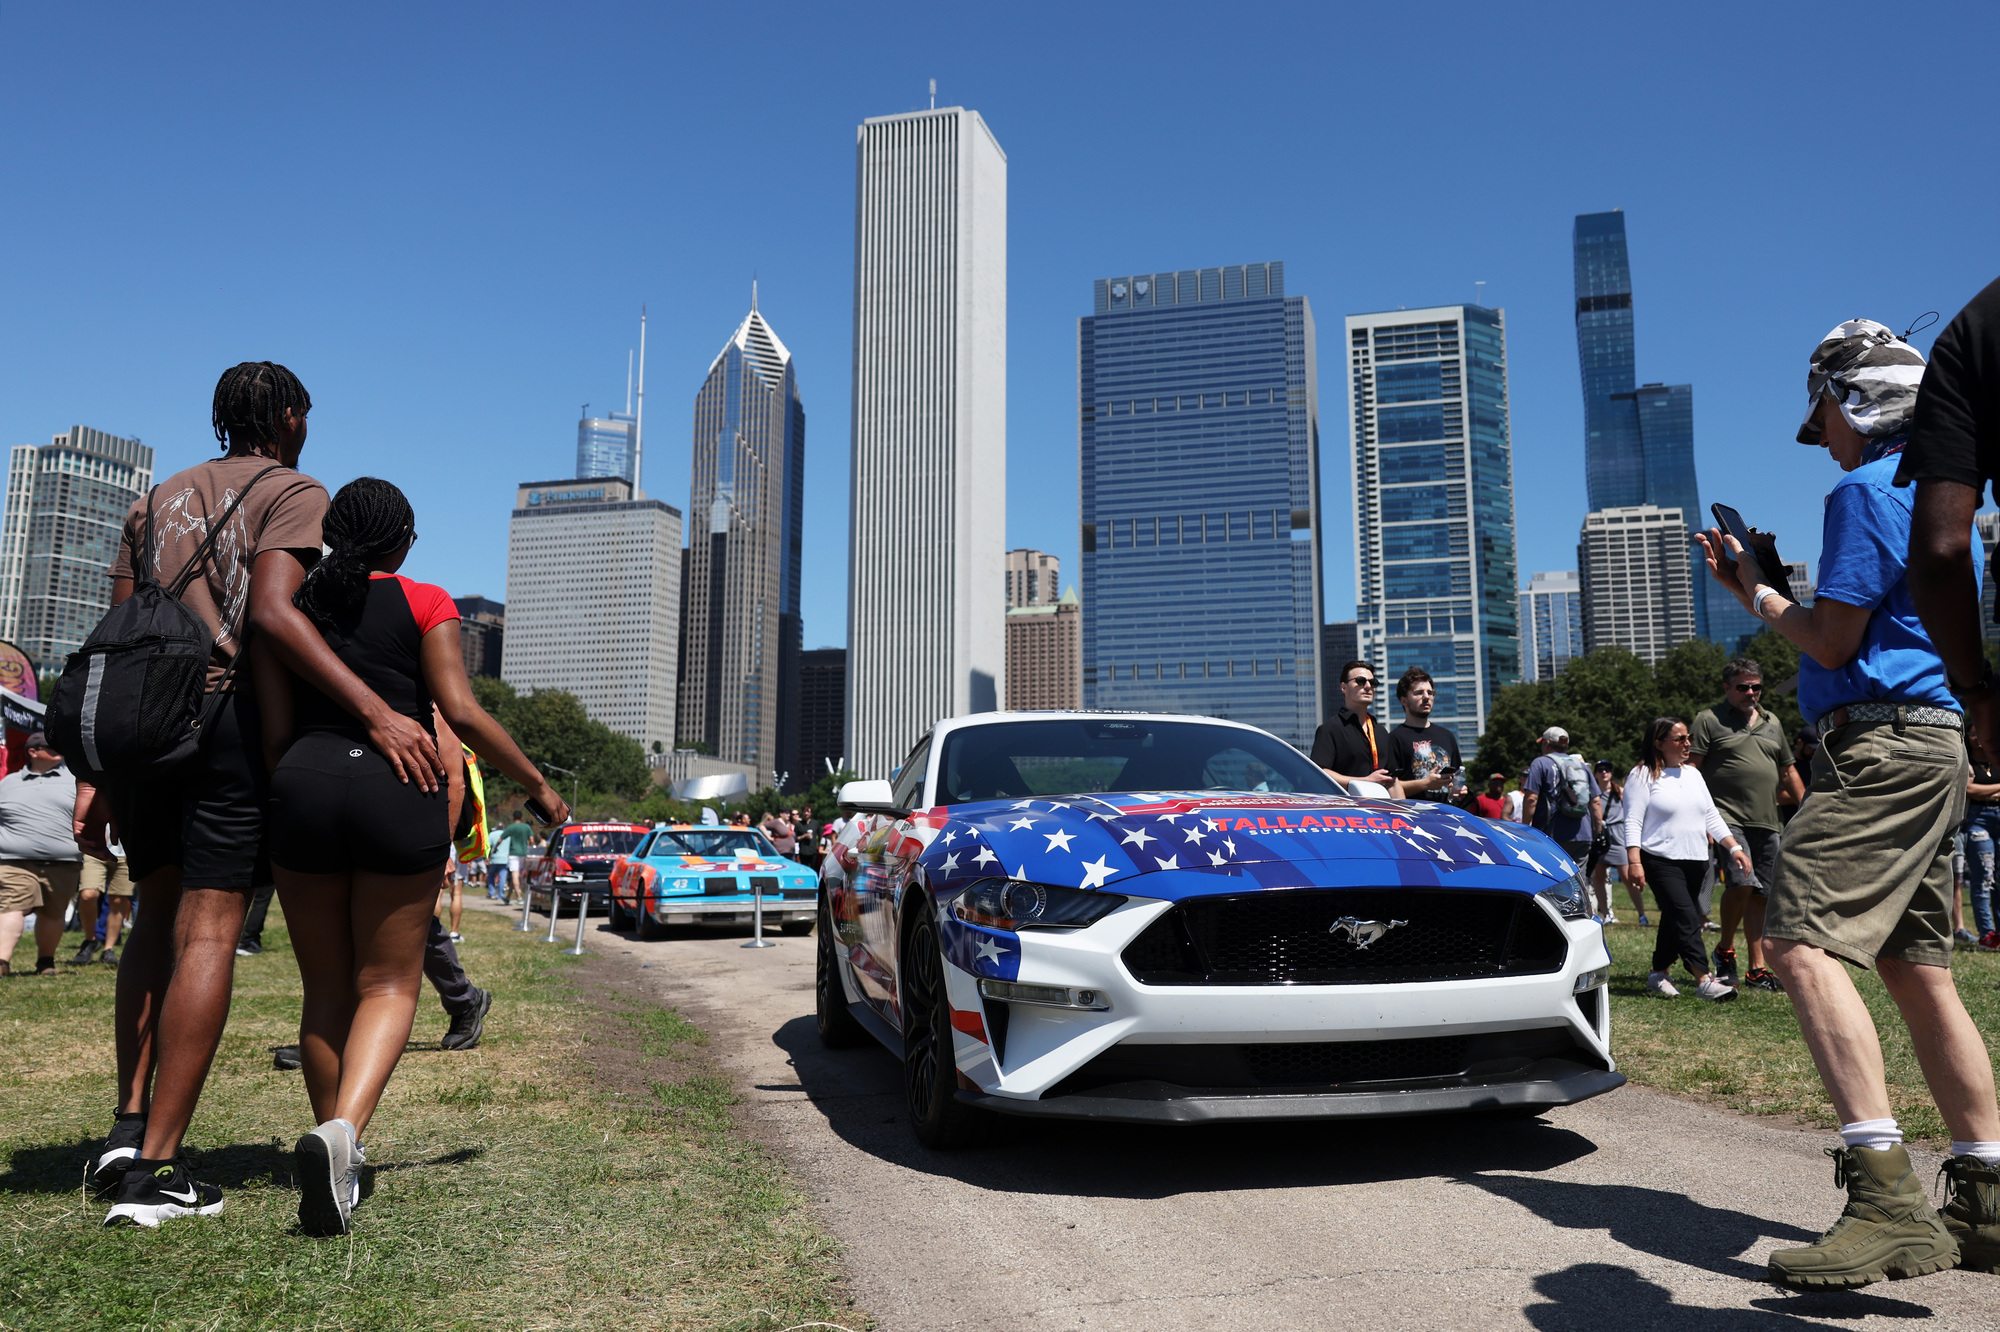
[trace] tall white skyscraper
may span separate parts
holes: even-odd
[[[849,582],[847,755],[862,778],[886,778],[916,739],[937,719],[998,708],[1005,695],[1006,271],[1006,155],[977,111],[943,108],[867,120],[858,128]]]
[[[502,680],[518,689],[560,689],[576,695],[591,718],[646,745],[673,748],[680,623],[682,515],[663,501],[633,499],[630,483],[617,478],[522,483],[511,515]]]
[[[1573,658],[1584,655],[1583,598],[1577,571],[1533,572],[1528,588],[1519,593],[1523,680],[1532,681],[1552,681]]]

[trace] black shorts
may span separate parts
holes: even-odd
[[[443,870],[449,854],[448,794],[443,782],[432,794],[399,779],[386,759],[364,740],[329,732],[304,734],[290,746],[271,779],[269,846],[273,865],[301,874],[333,874],[359,870],[396,876]]]
[[[265,805],[268,791],[261,746],[261,725],[255,697],[240,689],[218,707],[206,742],[195,761],[172,781],[108,787],[117,831],[125,849],[129,875],[135,883],[168,866],[179,867],[183,886],[247,891],[255,884],[271,882],[264,852]]]

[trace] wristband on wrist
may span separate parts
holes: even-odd
[[[1752,609],[1754,614],[1762,619],[1762,606],[1767,598],[1776,597],[1780,594],[1773,588],[1766,586],[1760,588],[1753,599]]]

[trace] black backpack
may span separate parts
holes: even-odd
[[[135,586],[131,596],[108,611],[79,650],[69,655],[46,712],[45,727],[53,746],[80,777],[96,782],[157,780],[171,776],[198,753],[207,726],[219,708],[243,654],[241,647],[213,693],[204,687],[215,636],[179,598],[210,561],[216,541],[254,485],[280,466],[273,465],[254,476],[228,505],[184,569],[170,585],[159,584],[150,566],[154,545],[154,491],[148,495],[144,536],[135,557]]]

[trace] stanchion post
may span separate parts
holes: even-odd
[[[585,954],[583,939],[588,906],[589,892],[586,886],[577,893],[578,907],[575,942],[573,948],[563,951],[566,955],[581,956]]]
[[[551,893],[551,900],[549,908],[549,925],[546,937],[540,941],[550,943],[557,942],[556,937],[557,919],[559,914],[560,900],[560,890],[553,880],[550,885]]]
[[[529,922],[529,896],[524,885],[520,885],[523,891],[523,907],[520,921],[512,928],[517,932],[528,932],[533,928]]]
[[[766,940],[763,935],[762,909],[763,891],[761,887],[755,885],[753,880],[753,938],[741,946],[745,948],[765,948],[777,946],[775,941]]]

